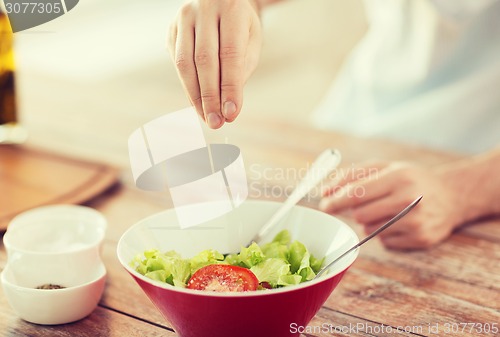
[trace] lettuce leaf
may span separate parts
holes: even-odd
[[[291,236],[288,230],[283,230],[280,232],[273,238],[272,243],[279,243],[280,245],[284,245],[286,246],[290,244],[291,240]]]
[[[318,259],[311,254],[310,257],[310,265],[313,270],[316,274],[320,271],[325,259],[324,256],[322,259]]]
[[[297,273],[299,269],[303,266],[303,260],[307,253],[307,259],[309,259],[309,255],[305,246],[301,243],[297,241],[295,241],[290,244],[289,251],[289,258],[288,260],[291,266],[291,272],[293,273]]]
[[[282,259],[276,258],[270,258],[258,264],[250,268],[250,269],[256,276],[260,283],[265,282],[269,283],[274,289],[277,286],[279,281],[282,276],[289,275],[290,271],[290,265]]]
[[[302,278],[300,275],[292,274],[287,274],[289,275],[284,275],[280,276],[277,286],[287,286],[300,284],[302,282]]]
[[[254,242],[248,247],[242,247],[240,254],[230,254],[226,256],[215,250],[205,250],[190,259],[184,259],[174,251],[170,251],[163,253],[156,249],[147,250],[133,258],[129,265],[140,273],[153,280],[181,287],[185,287],[192,274],[204,266],[212,264],[229,264],[248,268],[253,272],[261,283],[266,282],[273,288],[294,285],[313,279],[322,266],[324,259],[318,259],[311,254],[304,245],[298,241],[291,242],[291,234],[285,230],[277,234],[273,240],[261,247]]]
[[[260,263],[265,260],[265,256],[258,244],[254,242],[252,242],[252,243],[248,248],[242,247],[241,251],[239,254],[239,260],[241,264],[245,267],[250,268]]]
[[[193,273],[197,270],[207,265],[213,264],[222,263],[224,259],[224,256],[219,252],[215,250],[204,250],[197,255],[190,259],[191,273]]]
[[[168,283],[176,286],[185,287],[191,275],[191,270],[189,261],[182,259],[178,253],[172,251],[164,253],[162,253],[158,250],[154,249],[146,251],[141,255],[136,256],[131,263],[131,267],[135,268],[140,273],[147,277],[157,281]]]

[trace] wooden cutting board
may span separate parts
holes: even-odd
[[[118,181],[118,169],[102,164],[64,157],[28,147],[12,145],[0,145],[0,231],[5,230],[10,220],[19,213],[34,207],[51,204],[78,204],[87,201],[101,193]]]

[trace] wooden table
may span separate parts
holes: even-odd
[[[500,325],[500,220],[490,219],[458,231],[443,244],[425,251],[402,252],[385,250],[375,239],[364,246],[358,259],[337,288],[310,324],[303,336],[446,336],[446,330],[450,330],[449,336],[500,336],[499,332],[479,333],[479,329]],[[112,164],[123,167],[122,182],[87,204],[103,213],[108,218],[109,226],[104,246],[103,257],[108,273],[106,289],[97,309],[88,317],[75,323],[58,326],[41,326],[28,323],[18,318],[8,305],[4,296],[0,296],[0,335],[9,337],[26,336],[129,336],[176,336],[174,332],[118,262],[115,252],[120,235],[139,219],[169,207],[168,196],[138,190],[132,182],[127,165],[126,140],[111,140],[107,143],[100,138],[100,143],[91,143],[90,138],[81,141],[80,151],[60,146],[52,150],[88,158],[91,152],[96,160],[105,158],[109,149],[118,144],[111,158]],[[259,170],[293,168],[302,168],[327,146],[340,149],[344,156],[343,165],[347,166],[369,159],[410,160],[426,165],[433,165],[455,159],[456,155],[433,151],[387,141],[357,138],[335,133],[321,132],[297,125],[242,117],[241,121],[218,132],[207,132],[208,137],[214,141],[228,139],[242,150],[251,183],[264,191],[271,186],[293,186],[296,177],[288,176],[267,180],[259,179]],[[6,264],[6,256],[3,244],[0,248],[0,270]],[[36,137],[26,146],[34,146],[41,137],[50,137],[35,132]],[[313,198],[305,203],[313,208],[318,201]],[[362,236],[359,226],[352,224],[356,231]],[[268,199],[279,199],[284,196],[276,195]]]

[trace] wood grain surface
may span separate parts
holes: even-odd
[[[51,204],[77,204],[85,202],[108,188],[117,182],[119,170],[108,165],[60,156],[52,153],[31,147],[17,145],[1,145],[0,150],[0,230],[5,230],[10,220],[16,215],[31,208]]]
[[[371,241],[362,248],[360,255],[341,283],[309,325],[310,331],[305,331],[303,337],[339,336],[498,336],[492,331],[480,333],[461,323],[474,323],[478,326],[500,322],[500,274],[498,270],[500,258],[500,220],[487,219],[458,230],[444,243],[429,250],[407,252],[386,250],[377,240]],[[85,203],[103,212],[110,221],[102,256],[108,272],[106,290],[97,310],[87,318],[72,324],[50,327],[36,326],[19,319],[1,296],[0,300],[0,331],[5,331],[8,337],[38,336],[174,336],[171,325],[159,313],[118,262],[116,255],[116,245],[123,232],[139,219],[172,206],[168,194],[141,191],[135,187],[127,168],[123,167],[121,183]],[[224,134],[242,149],[249,176],[249,183],[262,192],[262,198],[277,199],[265,194],[266,184],[282,188],[296,184],[296,176],[286,176],[273,180],[259,175],[257,170],[294,168],[299,171],[325,147],[338,147],[344,155],[343,166],[347,167],[371,158],[386,160],[408,160],[431,166],[459,158],[456,154],[438,152],[383,140],[363,139],[336,133],[323,132],[284,122],[270,122],[259,127],[259,137],[254,137],[258,121],[247,118],[246,123],[233,132],[229,130]],[[317,198],[305,199],[302,203],[310,207],[316,207]],[[5,250],[0,250],[0,268],[6,264]],[[217,133],[209,133],[210,142],[222,141]],[[363,235],[360,226],[346,218],[359,235]],[[445,332],[452,328],[465,330],[454,334]],[[32,184],[45,184],[32,177]]]

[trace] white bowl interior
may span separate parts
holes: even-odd
[[[36,253],[62,253],[75,251],[98,245],[103,240],[106,228],[106,220],[99,212],[87,207],[71,205],[54,205],[37,208],[23,213],[14,218],[9,224],[8,229],[4,237],[4,242],[8,251],[11,249]]]
[[[31,291],[36,292],[43,291],[43,289],[35,289],[39,286],[47,284],[54,284],[64,286],[66,290],[86,285],[90,283],[94,282],[106,274],[106,267],[102,263],[94,267],[92,271],[81,276],[78,281],[71,284],[64,282],[64,274],[62,278],[57,275],[48,276],[43,274],[42,272],[40,278],[34,278],[26,277],[26,274],[17,273],[8,263],[2,272],[2,281],[18,288],[23,288],[23,291]]]
[[[87,282],[93,278],[101,263],[100,252],[107,224],[105,219],[99,212],[87,207],[71,205],[52,205],[33,209],[17,216],[10,223],[3,239],[7,251],[9,268],[15,283],[27,287],[34,287],[48,283],[54,283],[69,287],[75,286]]]
[[[47,284],[55,284],[69,288],[79,286],[93,281],[102,274],[103,265],[102,262],[96,260],[91,264],[80,267],[78,263],[75,264],[68,260],[63,263],[57,263],[57,261],[53,264],[44,266],[36,263],[36,259],[31,263],[28,261],[23,261],[19,263],[9,262],[4,272],[4,276],[5,280],[14,285],[21,287],[33,289],[39,286]]]
[[[103,264],[100,264],[94,271],[85,278],[81,280],[79,284],[62,289],[49,290],[35,289],[36,286],[41,285],[36,281],[31,281],[13,273],[8,263],[0,275],[3,291],[10,305],[19,316],[27,321],[39,324],[62,324],[72,322],[80,319],[88,315],[94,310],[102,295],[105,286],[106,270]]]
[[[187,259],[206,249],[215,249],[223,253],[238,253],[241,247],[247,245],[261,227],[282,204],[273,202],[248,200],[230,213],[196,227],[181,229],[177,220],[175,209],[170,209],[156,214],[144,219],[133,226],[123,235],[118,244],[118,256],[121,263],[130,270],[129,263],[136,255],[153,248],[163,251],[175,250]],[[330,215],[310,208],[295,206],[283,220],[263,239],[263,243],[269,242],[281,230],[288,229],[292,236],[292,240],[299,240],[318,258],[325,257],[325,264],[330,262],[358,242],[358,238],[352,229],[342,221]],[[328,274],[333,275],[346,269],[356,258],[358,252],[354,252],[334,265]],[[200,205],[194,207],[192,211],[200,211]]]

